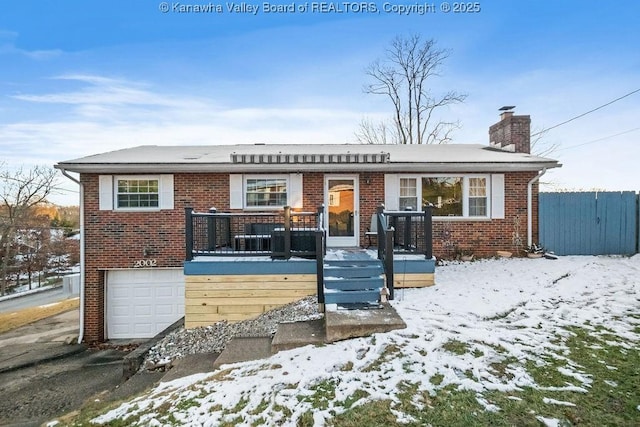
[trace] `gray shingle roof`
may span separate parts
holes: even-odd
[[[241,145],[159,146],[140,146],[59,162],[55,167],[73,172],[90,173],[161,173],[196,172],[286,172],[297,171],[344,172],[367,171],[445,172],[472,171],[479,172],[529,170],[559,167],[559,163],[555,160],[522,153],[514,153],[476,144],[418,145],[309,144],[304,145],[247,144]],[[288,155],[288,163],[233,163],[232,154],[241,155]],[[356,163],[350,162],[328,161],[326,155],[370,155],[383,153],[388,161]],[[324,162],[295,161],[294,155],[325,155]]]

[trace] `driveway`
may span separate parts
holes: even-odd
[[[63,414],[79,408],[89,399],[107,400],[127,397],[156,382],[163,374],[152,374],[136,376],[136,381],[124,387],[122,359],[127,353],[116,348],[90,349],[83,345],[65,343],[71,337],[78,337],[78,309],[30,324],[0,335],[0,420],[0,425],[36,426]]]

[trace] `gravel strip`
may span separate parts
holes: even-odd
[[[312,296],[266,312],[256,318],[234,323],[230,323],[226,321],[221,321],[209,326],[190,329],[177,329],[168,335],[151,348],[147,355],[143,367],[155,367],[167,364],[174,360],[189,354],[208,353],[219,353],[223,351],[229,341],[235,337],[249,337],[270,336],[275,334],[279,323],[302,321],[323,318],[322,314],[318,312],[317,297]]]

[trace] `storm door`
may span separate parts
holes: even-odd
[[[359,217],[358,213],[359,207],[358,180],[358,176],[325,176],[325,204],[327,211],[325,217],[325,225],[327,232],[327,246],[332,247],[354,247],[359,245]]]

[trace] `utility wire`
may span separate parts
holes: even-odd
[[[575,148],[594,143],[598,142],[615,137],[629,133],[640,130],[640,126],[632,129],[615,134],[593,140],[575,145],[559,148],[556,150],[558,151]]]
[[[558,127],[568,123],[585,116],[596,111],[614,103],[638,92],[640,92],[640,88],[637,89],[622,96],[602,105],[595,108],[572,118],[536,133],[530,136],[533,137],[547,132]]]

